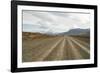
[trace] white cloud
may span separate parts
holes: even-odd
[[[69,31],[71,29],[76,28],[80,28],[85,29],[90,27],[90,19],[89,21],[90,14],[75,13],[68,13],[54,12],[47,12],[33,11],[23,11],[23,31],[32,32],[48,33],[59,33]]]

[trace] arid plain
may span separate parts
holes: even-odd
[[[89,59],[90,57],[90,38],[89,36],[81,35],[51,35],[53,36],[49,35],[48,35],[37,33],[23,32],[22,35],[22,61],[25,62],[46,61],[51,61],[66,60],[76,60]]]

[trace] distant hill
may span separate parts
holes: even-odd
[[[52,33],[40,33],[28,32],[23,32],[23,36],[26,37],[34,37],[32,36],[36,37],[40,37],[43,36],[47,37],[52,36],[57,36],[61,35],[59,36],[64,35],[81,35],[90,36],[90,29],[83,29],[77,28],[79,29],[72,29],[67,32],[59,33],[56,34]]]
[[[90,31],[86,31],[88,32],[81,33],[80,35],[90,36]]]
[[[89,34],[88,35],[90,34],[90,29],[81,29],[77,28],[79,29],[72,29],[67,32],[61,33],[59,34],[62,35],[78,35],[85,34],[83,35],[87,34],[85,35]]]
[[[23,39],[29,40],[34,39],[45,38],[49,37],[48,38],[52,37],[52,36],[45,34],[39,33],[27,32],[22,32],[22,35]]]

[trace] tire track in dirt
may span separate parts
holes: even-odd
[[[89,49],[85,46],[81,44],[77,41],[71,37],[70,36],[70,40],[71,40],[79,46],[85,51],[89,54],[90,53]]]
[[[75,46],[75,45],[72,40],[68,37],[67,36],[67,40],[70,46],[70,48],[72,51],[70,52],[73,52],[74,58],[77,59],[82,59],[82,57],[80,53]]]

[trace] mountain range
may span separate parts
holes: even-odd
[[[72,29],[66,32],[58,33],[46,32],[48,33],[35,33],[37,32],[33,33],[36,35],[45,35],[49,36],[49,35],[53,36],[58,35],[84,35],[89,36],[90,34],[90,29],[82,29],[78,28],[76,29]],[[24,35],[32,35],[34,34],[31,32],[27,32],[29,33],[24,33]]]
[[[89,36],[90,34],[90,29],[82,29],[78,28],[76,29],[72,29],[66,32],[58,33],[54,33],[48,32],[50,33],[45,33],[43,34],[52,35],[85,35]]]
[[[80,35],[84,34],[85,35],[89,35],[90,33],[90,29],[83,29],[77,28],[79,29],[72,29],[67,32],[60,33],[60,35]]]

